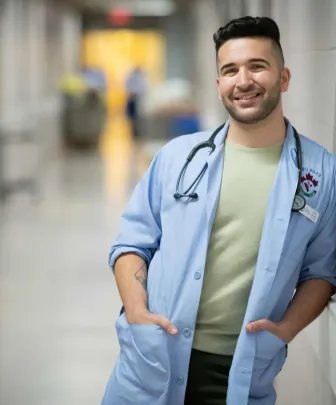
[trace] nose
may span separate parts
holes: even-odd
[[[244,68],[240,69],[237,79],[237,84],[236,84],[239,89],[245,91],[249,89],[253,83],[251,72],[247,68],[243,67]]]

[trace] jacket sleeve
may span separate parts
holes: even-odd
[[[160,150],[151,163],[148,169],[135,188],[121,218],[120,225],[120,231],[116,239],[111,248],[109,256],[109,265],[114,272],[114,265],[118,257],[123,253],[134,252],[143,258],[148,266],[159,245],[161,237],[161,224],[160,215],[161,199],[160,162],[162,154]]]
[[[322,218],[316,233],[314,237],[307,247],[299,280],[299,284],[310,279],[324,279],[330,282],[336,287],[336,190],[335,192],[336,185],[335,170],[332,177],[330,197],[328,207]]]

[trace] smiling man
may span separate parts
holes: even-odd
[[[136,188],[122,217],[121,230],[110,252],[110,265],[114,271],[124,308],[116,324],[121,351],[103,400],[103,405],[224,405],[275,405],[276,396],[273,382],[285,363],[288,343],[303,329],[319,316],[329,301],[336,283],[336,232],[335,157],[318,144],[299,134],[283,114],[282,94],[289,89],[291,72],[285,67],[278,27],[272,19],[245,17],[230,22],[215,33],[218,74],[217,80],[219,96],[229,114],[229,120],[214,132],[208,131],[180,137],[169,143],[159,152]]]
[[[187,391],[186,404],[219,404],[226,395],[229,372],[246,311],[255,273],[267,204],[276,176],[287,132],[282,105],[282,93],[288,90],[291,76],[290,71],[285,65],[278,28],[275,22],[268,18],[258,18],[244,17],[233,21],[218,30],[214,35],[217,58],[218,76],[217,81],[219,96],[230,116],[230,124],[225,141],[224,166],[218,205],[209,242],[205,275],[194,336]],[[265,320],[247,324],[246,329],[251,332],[255,330],[267,329],[287,343],[305,326],[317,316],[329,300],[333,286],[326,281],[316,280],[301,286],[291,308],[284,319],[290,319],[296,308],[307,313],[299,317],[286,328],[284,324],[273,324]],[[308,296],[304,289],[314,291],[315,302],[308,303]]]
[[[270,32],[270,37],[257,36],[238,38],[231,38],[229,32],[220,29],[215,36],[219,77],[217,81],[221,98],[228,112],[233,119],[239,122],[248,124],[255,123],[267,118],[276,108],[280,108],[281,93],[287,90],[290,77],[290,70],[284,67],[284,59],[280,43],[276,40],[277,34]],[[246,34],[253,34],[253,30],[247,30]]]

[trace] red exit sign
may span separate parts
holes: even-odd
[[[130,21],[132,17],[131,13],[128,9],[119,7],[117,8],[113,8],[108,14],[108,21],[113,24],[116,25],[125,25]]]

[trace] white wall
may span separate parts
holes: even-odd
[[[60,106],[58,89],[59,79],[63,73],[75,70],[79,63],[79,54],[81,34],[81,21],[79,13],[68,6],[51,0],[4,0],[0,20],[0,122],[2,127],[12,126],[13,122],[18,126],[34,125],[40,133],[44,145],[51,154],[56,151],[59,140],[58,131]]]
[[[0,72],[1,76],[0,96],[1,106],[0,112],[2,117],[7,116],[13,113],[13,109],[16,103],[17,83],[13,78],[18,76],[15,49],[17,39],[15,33],[15,26],[13,22],[15,21],[15,14],[17,6],[16,2],[7,1],[2,7],[1,18],[0,31],[1,49],[0,47],[1,56],[0,58],[1,68]]]
[[[192,81],[192,73],[193,63],[192,58],[193,48],[191,44],[193,37],[193,27],[191,23],[191,17],[188,9],[182,8],[167,18],[163,23],[163,32],[165,36],[166,44],[166,61],[165,72],[167,80],[179,78],[188,81]]]
[[[293,2],[286,0],[280,2],[273,0],[272,4],[271,15],[278,23],[283,37],[282,41],[287,65],[292,70],[292,81],[290,89],[286,95],[284,105],[285,113],[299,131],[323,145],[332,152],[336,152],[335,102],[336,76],[336,2],[332,0],[297,0]],[[336,304],[332,303],[319,318],[299,335],[290,346],[288,360],[277,381],[279,405],[295,404],[316,405],[336,405]]]
[[[80,50],[81,44],[82,28],[81,19],[78,11],[69,6],[64,5],[60,11],[62,16],[61,19],[61,34],[62,50],[63,70],[67,72],[75,72],[79,66],[81,49]]]
[[[289,92],[285,97],[285,111],[299,129],[312,139],[316,140],[330,150],[335,152],[334,147],[335,137],[334,133],[335,123],[335,95],[336,73],[336,2],[332,0],[319,0],[311,1],[297,0],[296,2],[282,1],[280,5],[276,0],[273,1],[272,15],[279,24],[283,37],[284,50],[287,64],[292,69],[292,84]]]
[[[193,46],[195,50],[193,59],[194,63],[194,77],[195,99],[199,109],[203,127],[207,129],[216,127],[220,125],[227,119],[227,115],[218,97],[216,81],[217,72],[216,71],[216,54],[214,49],[213,34],[220,25],[220,15],[218,12],[216,0],[196,0],[191,8],[192,13],[192,19],[194,26],[194,39]]]

